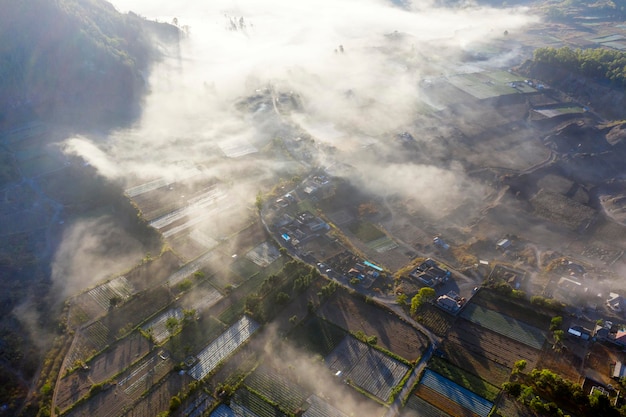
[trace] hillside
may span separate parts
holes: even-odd
[[[9,126],[17,121],[35,118],[91,126],[98,124],[124,121],[132,117],[146,87],[143,74],[159,56],[151,38],[157,34],[162,40],[177,40],[179,29],[166,24],[148,23],[133,13],[121,14],[109,3],[101,0],[24,0],[17,2],[4,1],[3,12],[0,16],[0,35],[3,41],[0,47],[0,106],[0,125]]]

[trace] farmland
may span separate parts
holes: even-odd
[[[253,391],[258,393],[272,402],[276,404],[287,413],[293,413],[301,407],[309,395],[304,388],[298,384],[286,375],[265,365],[260,365],[253,373],[246,378],[245,385]]]
[[[170,318],[176,320],[177,322],[183,318],[183,312],[179,307],[174,309],[170,309],[164,312],[149,322],[142,326],[142,330],[149,334],[156,344],[161,344],[170,337],[171,333],[167,326],[167,322]]]
[[[538,360],[540,351],[521,343],[517,343],[513,340],[500,334],[474,324],[465,320],[458,320],[455,325],[448,334],[446,341],[471,352],[478,358],[483,357],[505,367],[512,367],[515,362],[520,359],[525,359],[528,363],[528,368],[534,367]]]
[[[432,405],[416,395],[411,395],[408,400],[406,404],[404,409],[402,409],[400,416],[403,417],[449,417],[450,415]]]
[[[242,388],[236,391],[232,397],[229,406],[234,414],[234,415],[239,416],[252,415],[260,417],[286,417],[286,415],[272,405],[265,401],[255,393]]]
[[[498,386],[509,379],[511,370],[510,365],[506,366],[489,359],[484,356],[482,351],[478,352],[468,349],[464,346],[447,340],[440,349],[444,352],[446,360],[452,364],[471,373],[479,377],[490,384]]]
[[[459,385],[492,402],[494,401],[500,392],[499,388],[485,381],[479,377],[460,368],[444,360],[434,356],[429,362],[428,367],[438,374],[443,376]]]
[[[341,378],[365,390],[383,401],[388,400],[394,387],[398,385],[404,376],[409,370],[409,366],[387,356],[381,352],[374,349],[366,344],[347,335],[341,344],[324,359],[326,363],[333,373],[340,372]]]
[[[303,347],[312,352],[319,354],[324,357],[331,353],[341,342],[345,337],[348,332],[333,324],[314,315],[312,318],[296,327],[290,336],[297,346]]]
[[[172,371],[168,376],[151,387],[149,392],[138,401],[134,403],[124,415],[124,417],[153,417],[164,411],[169,410],[172,393],[177,393],[183,391],[188,385],[191,379],[186,375],[180,375]],[[197,414],[198,417],[201,415]]]
[[[135,332],[114,345],[110,348],[93,359],[89,364],[89,370],[80,369],[59,380],[59,384],[57,390],[56,405],[60,410],[64,410],[68,408],[75,402],[87,394],[94,383],[101,383],[109,379],[122,372],[132,364],[145,356],[149,351],[150,343],[137,332]],[[73,366],[73,363],[68,363],[67,367]]]
[[[188,371],[189,375],[198,380],[202,379],[218,365],[223,360],[236,350],[242,344],[259,328],[258,324],[252,320],[244,316],[236,323],[211,343],[197,355],[199,362]]]
[[[427,369],[424,373],[420,382],[420,387],[424,386],[445,397],[456,403],[464,409],[468,410],[473,413],[482,417],[487,417],[493,405],[493,403],[473,393],[444,377]]]
[[[391,313],[382,309],[374,304],[367,303],[359,298],[350,296],[344,291],[337,291],[333,297],[319,309],[317,314],[324,319],[351,332],[362,332],[368,336],[376,336],[378,345],[410,361],[418,359],[427,345],[426,337],[410,325]]]
[[[303,417],[348,417],[348,415],[324,401],[318,396],[313,395],[306,400],[309,404],[308,408],[303,415]]]
[[[548,330],[551,318],[554,312],[549,312],[537,306],[531,305],[527,300],[519,300],[503,297],[495,292],[484,289],[481,289],[472,299],[472,304],[476,304],[488,309],[496,311],[514,319],[520,321],[544,331]],[[494,273],[497,271],[494,268]]]
[[[470,304],[465,308],[461,314],[462,317],[474,323],[514,340],[536,349],[541,349],[546,341],[546,336],[541,330],[499,313],[474,304]]]

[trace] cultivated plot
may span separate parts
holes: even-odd
[[[240,389],[235,392],[230,401],[230,407],[236,416],[249,417],[286,417],[286,415],[276,408],[254,393],[245,389]]]
[[[172,363],[169,358],[163,359],[156,352],[134,366],[118,380],[117,387],[123,391],[123,393],[133,398],[137,398],[154,384],[166,375],[172,369]]]
[[[446,341],[454,344],[452,350],[456,345],[458,349],[464,349],[470,352],[479,359],[484,358],[506,367],[511,368],[516,361],[522,359],[526,360],[528,364],[528,368],[531,369],[535,366],[539,357],[540,350],[532,348],[525,344],[517,342],[507,337],[495,332],[462,319],[455,324],[454,328],[449,331]]]
[[[388,400],[394,387],[399,384],[403,377],[410,370],[409,366],[387,356],[381,352],[348,335],[339,346],[325,358],[326,365],[338,376],[365,390],[383,401]]]
[[[181,308],[174,308],[166,311],[155,318],[143,326],[142,325],[142,330],[151,335],[153,341],[157,344],[161,344],[170,337],[171,333],[168,327],[168,320],[174,319],[177,322],[183,318],[183,313]]]
[[[494,311],[475,304],[470,304],[465,308],[461,314],[462,317],[474,323],[519,342],[536,349],[541,349],[546,339],[545,333],[537,328],[528,325],[520,321]]]
[[[196,380],[201,380],[213,370],[216,366],[250,338],[255,331],[260,327],[259,324],[246,316],[244,316],[204,349],[197,355],[199,362],[188,371],[189,375]]]
[[[348,415],[344,413],[340,410],[326,402],[316,395],[313,395],[306,400],[309,405],[308,409],[304,412],[303,417],[348,417]]]
[[[367,303],[355,297],[349,295],[341,291],[337,291],[331,300],[323,305],[318,311],[319,316],[340,327],[352,332],[360,331],[369,336],[376,336],[377,344],[394,353],[410,361],[418,359],[426,348],[428,342],[425,336],[408,324],[389,312],[373,304]]]
[[[134,292],[134,289],[132,285],[124,276],[119,276],[87,292],[87,295],[91,297],[99,305],[103,311],[107,311],[111,306],[111,300],[117,299],[120,301],[128,299]]]
[[[211,397],[203,391],[199,391],[185,402],[181,411],[180,412],[180,416],[191,417],[202,417],[207,409],[213,405],[216,400],[212,397]]]
[[[275,246],[268,242],[264,242],[259,245],[250,251],[246,254],[246,258],[250,260],[260,267],[265,267],[269,265],[273,262],[280,257],[280,253]]]
[[[482,417],[487,417],[494,404],[464,388],[444,377],[432,371],[427,369],[421,379],[420,384],[448,398],[461,406]]]
[[[450,414],[448,414],[424,400],[416,395],[411,395],[407,402],[405,406],[402,410],[400,414],[401,417],[450,417]]]
[[[250,375],[245,379],[245,384],[254,391],[259,393],[279,406],[284,410],[294,412],[300,408],[308,396],[308,394],[305,389],[289,378],[269,366],[261,365]]]
[[[518,93],[515,89],[506,84],[495,82],[493,80],[481,73],[471,73],[452,76],[448,78],[448,82],[463,91],[480,100],[489,98],[498,97],[502,95]]]

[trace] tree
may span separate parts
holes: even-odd
[[[169,317],[166,321],[165,325],[170,334],[173,334],[177,327],[179,323],[177,318],[175,317]]]
[[[561,324],[562,324],[563,318],[560,316],[556,316],[552,318],[550,325],[550,331],[554,331],[560,328]]]
[[[169,409],[170,411],[174,411],[178,409],[180,407],[181,403],[181,401],[179,397],[175,395],[171,398],[170,403]]]
[[[554,340],[553,349],[559,351],[560,351],[562,342],[564,335],[564,331],[562,330],[555,330],[553,333]]]
[[[524,372],[523,371],[527,365],[527,361],[523,359],[516,361],[515,363],[512,372],[512,374],[516,374],[522,372]]]
[[[121,297],[116,295],[117,296],[112,296],[109,301],[109,307],[112,308],[116,307],[118,305],[122,302],[122,298]]]
[[[429,287],[425,287],[420,289],[418,293],[422,299],[423,302],[430,302],[434,300],[436,296],[436,293],[434,289]]]
[[[401,305],[402,306],[406,305],[406,304],[408,297],[406,294],[402,293],[397,296],[396,299],[397,304]]]

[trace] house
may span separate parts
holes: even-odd
[[[620,330],[615,333],[614,337],[610,338],[614,343],[622,347],[626,347],[626,331],[622,330]]]
[[[610,329],[606,327],[598,325],[596,325],[594,336],[597,340],[607,340],[609,337]]]
[[[621,313],[623,310],[623,298],[619,295],[616,293],[611,292],[606,302],[607,307],[616,312]]]
[[[496,247],[497,249],[501,250],[505,250],[511,246],[512,242],[508,239],[501,239],[501,240],[497,242]]]
[[[576,325],[577,326],[571,326],[568,330],[568,334],[579,338],[585,341],[587,341],[591,339],[591,331],[580,326]]]
[[[626,377],[626,366],[620,361],[616,361],[613,371],[612,376],[612,378],[618,380],[624,377]]]
[[[446,295],[441,295],[437,300],[437,305],[443,309],[450,312],[454,314],[456,314],[460,308],[460,303],[453,298],[452,298]]]

